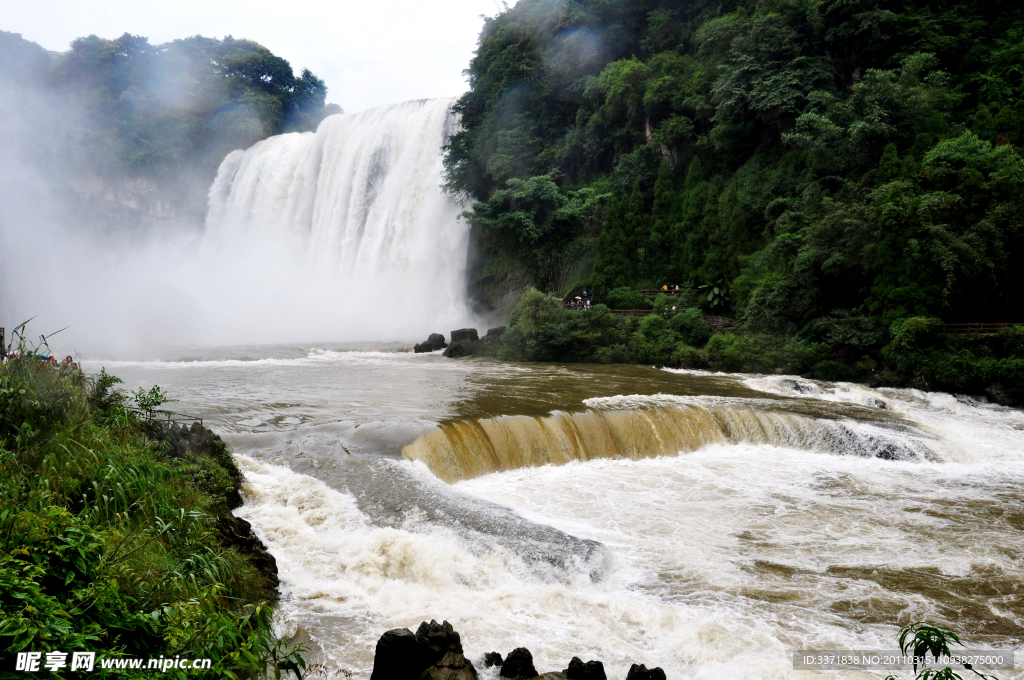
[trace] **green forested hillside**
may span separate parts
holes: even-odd
[[[325,104],[327,89],[323,81],[306,69],[296,78],[288,61],[255,42],[230,37],[220,40],[197,36],[153,46],[144,37],[125,34],[113,41],[93,36],[76,39],[65,54],[53,54],[13,33],[0,32],[0,83],[11,103],[10,115],[22,115],[36,122],[34,130],[45,128],[45,139],[35,142],[25,154],[45,172],[103,179],[147,177],[169,188],[169,194],[198,191],[198,209],[205,209],[205,193],[224,154],[274,134],[314,129],[325,116],[340,111],[340,107]]]
[[[1014,2],[892,0],[688,0],[521,0],[516,6],[487,22],[468,73],[472,89],[458,101],[464,129],[452,139],[446,155],[449,189],[471,196],[476,248],[475,286],[486,292],[515,277],[560,295],[580,286],[594,287],[599,300],[615,288],[713,285],[726,292],[725,311],[740,322],[736,335],[762,334],[764,342],[796,341],[821,348],[852,377],[881,365],[902,372],[921,372],[922,364],[895,366],[893,341],[907,319],[918,319],[932,349],[947,356],[963,351],[976,359],[1003,356],[983,342],[969,349],[950,347],[937,322],[1023,322],[1024,174],[1019,145],[1024,141],[1024,11]],[[706,311],[713,300],[702,294],[698,301]]]

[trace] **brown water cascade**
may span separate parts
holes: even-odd
[[[436,476],[450,483],[502,470],[605,458],[639,459],[690,452],[712,443],[763,444],[893,459],[915,460],[929,457],[928,449],[920,442],[899,432],[865,427],[858,423],[755,408],[740,403],[694,404],[681,403],[617,409],[592,408],[572,413],[557,411],[542,417],[516,416],[468,419],[442,423],[403,448],[403,456],[425,463]]]

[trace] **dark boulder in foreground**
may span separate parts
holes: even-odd
[[[633,664],[628,673],[626,680],[666,680],[666,673],[659,667],[648,669],[644,665]]]
[[[423,621],[414,635],[409,629],[395,629],[385,632],[377,642],[371,680],[475,680],[477,673],[471,662],[464,657],[460,636],[446,620],[441,624],[433,620],[428,623]]]
[[[503,678],[517,678],[524,679],[535,678],[538,674],[534,666],[531,652],[528,649],[520,647],[515,649],[507,655],[504,662],[501,667],[500,676]]]
[[[415,345],[414,350],[415,353],[420,353],[431,352],[446,348],[447,346],[443,335],[436,333],[430,335],[426,341]]]
[[[384,633],[379,639],[376,646],[371,680],[380,680],[414,678],[418,680],[419,676],[427,666],[425,659],[414,634],[409,629],[393,629]]]
[[[578,657],[573,657],[564,673],[568,680],[608,680],[602,662],[593,660],[585,663]]]
[[[420,624],[415,633],[407,629],[393,629],[384,633],[377,642],[371,680],[477,680],[477,672],[471,661],[465,658],[460,636],[447,621],[440,623],[433,620]],[[528,649],[521,647],[513,650],[504,658],[497,652],[486,653],[483,658],[484,668],[500,667],[499,676],[511,680],[608,680],[601,661],[592,660],[585,663],[578,657],[573,657],[566,670],[539,674],[535,668],[532,654]],[[633,664],[625,680],[666,680],[666,675],[660,667],[648,669],[643,665]]]

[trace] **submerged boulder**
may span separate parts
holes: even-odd
[[[500,677],[505,678],[513,678],[524,679],[535,678],[538,674],[533,663],[532,653],[528,649],[520,647],[515,649],[507,655],[504,662],[501,667]]]
[[[428,338],[425,342],[414,345],[414,353],[420,353],[431,352],[443,349],[447,346],[443,335],[437,333],[429,334]]]

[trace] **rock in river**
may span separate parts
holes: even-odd
[[[447,346],[443,335],[436,333],[430,335],[426,341],[415,345],[414,348],[414,352],[417,353],[432,352],[438,350],[443,349]]]

